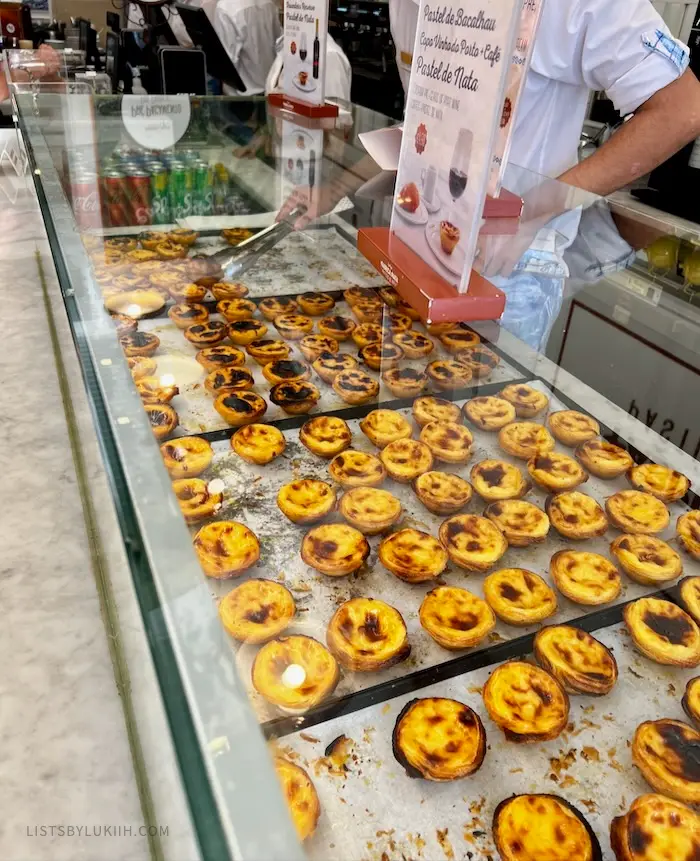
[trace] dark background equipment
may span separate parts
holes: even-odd
[[[183,22],[194,45],[203,50],[206,56],[208,74],[241,92],[245,92],[246,88],[229,56],[214,29],[204,9],[192,7],[176,2],[175,6]]]

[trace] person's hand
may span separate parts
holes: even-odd
[[[275,220],[289,222],[293,213],[300,208],[305,208],[303,214],[295,216],[292,224],[293,230],[303,230],[315,219],[330,213],[343,198],[354,191],[346,175],[341,174],[337,179],[314,186],[297,186],[282,205]]]
[[[44,65],[44,70],[39,73],[38,77],[42,78],[51,76],[58,80],[61,63],[60,55],[55,49],[48,45],[42,43],[37,51],[37,61]]]
[[[269,133],[267,129],[262,129],[252,137],[248,143],[233,150],[234,157],[239,158],[247,158],[252,159],[256,157],[262,148],[263,154],[267,156],[271,155],[271,141]]]

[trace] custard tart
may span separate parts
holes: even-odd
[[[633,490],[619,491],[607,499],[605,505],[607,513],[611,523],[625,533],[646,535],[661,532],[669,525],[670,515],[664,503],[649,493]]]
[[[448,560],[447,552],[434,537],[427,533],[411,528],[407,528],[394,533],[382,540],[378,548],[378,557],[381,563],[398,578],[410,583],[419,583],[436,579],[446,567]]]
[[[374,535],[384,532],[401,518],[402,508],[400,501],[386,490],[370,487],[358,487],[349,490],[341,497],[339,508],[340,513],[350,525],[367,535]]]
[[[505,536],[509,545],[522,547],[544,542],[548,534],[550,526],[549,519],[545,512],[532,503],[521,500],[504,500],[489,504],[483,514],[492,521]]]
[[[595,499],[577,490],[557,494],[546,498],[545,509],[554,528],[564,537],[575,540],[584,540],[605,534],[608,527],[608,522],[604,511]]]
[[[522,661],[513,660],[502,664],[493,671],[483,689],[483,700],[490,717],[503,731],[507,740],[522,743],[533,743],[551,740],[558,737],[567,725],[569,714],[569,698],[556,679],[544,670],[532,664]]]
[[[595,606],[607,603],[617,598],[621,590],[621,580],[619,572],[613,563],[601,555],[585,551],[571,550],[563,550],[554,554],[550,561],[550,574],[560,592],[571,601],[586,606]]]
[[[472,372],[468,367],[454,360],[436,360],[427,365],[426,372],[428,378],[436,388],[443,391],[447,391],[465,387],[472,381]]]
[[[382,461],[374,455],[351,449],[347,449],[333,458],[329,466],[330,477],[344,488],[349,488],[365,486],[377,486],[385,480],[387,473]]]
[[[253,231],[247,228],[238,227],[221,230],[221,238],[231,245],[236,246],[253,236]]]
[[[199,235],[196,231],[186,228],[174,228],[168,232],[167,236],[170,241],[180,245],[189,246],[193,245],[196,241]]]
[[[412,319],[409,315],[393,310],[383,314],[382,321],[382,328],[392,336],[398,333],[411,330],[412,326]]]
[[[332,385],[334,390],[346,403],[354,405],[362,404],[377,397],[379,390],[379,383],[367,374],[360,370],[350,368],[335,374]],[[318,372],[318,367],[314,369]]]
[[[412,407],[413,416],[418,425],[423,426],[431,422],[438,421],[445,421],[459,423],[461,415],[459,406],[452,402],[444,399],[430,396],[423,396],[415,400]]]
[[[616,861],[664,861],[672,859],[692,859],[700,854],[700,819],[695,811],[680,802],[659,794],[648,794],[637,798],[626,815],[614,818],[611,823],[610,842]]]
[[[622,448],[605,440],[595,439],[583,443],[576,447],[574,454],[576,458],[591,474],[603,479],[611,479],[626,473],[633,466],[634,462],[630,454]]]
[[[432,469],[433,463],[433,455],[425,443],[411,439],[400,439],[390,443],[380,452],[379,457],[385,468],[388,475],[396,481],[402,483],[409,483],[423,473]]]
[[[165,239],[155,247],[154,252],[140,252],[143,254],[150,254],[155,253],[160,260],[175,260],[187,257],[187,248],[181,244],[169,239]],[[152,258],[139,257],[139,260],[152,259]],[[131,257],[135,260],[137,258]]]
[[[228,325],[219,321],[209,321],[204,323],[196,324],[190,326],[184,330],[184,337],[189,341],[199,347],[215,346],[225,340],[228,336]]]
[[[700,560],[700,511],[695,510],[687,512],[679,517],[676,526],[676,533],[679,544],[693,559]]]
[[[681,703],[684,711],[696,726],[700,726],[700,677],[696,677],[688,681]]]
[[[399,413],[393,410],[383,409],[378,409],[370,412],[359,424],[360,428],[373,444],[380,448],[384,448],[388,444],[397,440],[410,438],[412,434],[412,428],[408,421]]]
[[[608,694],[617,682],[618,670],[616,661],[612,653],[605,645],[583,630],[567,625],[552,625],[541,629],[535,636],[533,647],[534,654],[541,666],[555,678],[569,695],[581,695],[602,696]]]
[[[485,598],[498,617],[508,624],[516,626],[527,626],[540,622],[554,614],[557,609],[557,601],[555,593],[539,575],[521,568],[507,568],[495,572],[487,576],[483,585]]]
[[[409,777],[439,782],[446,782],[466,777],[476,772],[482,765],[486,751],[486,734],[480,718],[469,706],[452,699],[431,697],[411,700],[399,714],[392,735],[392,747],[395,759],[403,766]]]
[[[318,331],[323,336],[328,336],[339,342],[344,341],[351,337],[352,332],[356,327],[357,323],[349,318],[339,315],[324,317],[318,321]]]
[[[250,300],[241,298],[219,300],[216,306],[217,312],[229,322],[234,322],[253,318],[258,306]]]
[[[316,334],[311,334],[303,336],[299,343],[299,349],[307,360],[311,362],[315,361],[319,357],[327,354],[334,355],[339,352],[339,342],[334,338],[326,335]],[[353,368],[356,364],[353,358]]]
[[[475,464],[472,468],[470,475],[470,480],[473,488],[482,499],[488,502],[494,502],[511,499],[519,499],[530,491],[532,484],[527,481],[518,467],[505,461],[488,459]]]
[[[680,556],[670,545],[654,536],[629,534],[624,534],[613,541],[610,546],[611,553],[631,579],[644,585],[652,585],[663,584],[675,579],[682,574],[683,568]]]
[[[467,505],[472,497],[472,487],[468,482],[459,476],[439,471],[429,471],[417,477],[413,483],[413,488],[418,498],[426,508],[434,514],[445,515],[455,514]]]
[[[597,421],[590,416],[574,410],[564,410],[551,413],[548,418],[548,425],[555,438],[564,445],[574,447],[598,437],[600,433],[600,427]]]
[[[278,428],[266,424],[254,423],[242,427],[231,436],[231,447],[242,459],[249,463],[260,465],[268,464],[284,452],[286,445],[285,437]]]
[[[371,301],[367,299],[361,299],[353,304],[351,307],[352,312],[360,324],[369,323],[380,324],[383,316],[383,307],[380,301]]]
[[[278,636],[288,627],[294,617],[296,611],[294,599],[288,589],[281,584],[267,579],[250,579],[236,587],[221,600],[218,607],[219,615],[226,630],[236,641],[252,644],[260,644]]]
[[[118,339],[123,351],[127,357],[143,356],[148,357],[152,356],[157,350],[160,344],[160,340],[155,334],[139,331],[129,334],[123,335]]]
[[[356,302],[367,299],[379,301],[377,294],[372,288],[365,288],[357,286],[346,289],[343,293],[343,297],[349,306],[353,306]]]
[[[552,451],[545,454],[538,454],[529,459],[527,466],[529,475],[537,485],[550,492],[554,493],[573,489],[588,480],[588,475],[581,465],[574,459],[566,455]]]
[[[273,323],[283,338],[290,340],[299,340],[312,331],[313,327],[313,320],[309,317],[304,315],[292,313],[285,313],[275,317]]]
[[[133,264],[138,264],[163,259],[160,254],[158,254],[156,250],[140,249],[134,249],[126,253],[126,258]]]
[[[284,360],[288,358],[291,350],[288,344],[281,340],[267,339],[258,339],[249,343],[245,348],[247,353],[259,366],[264,367],[271,362]]]
[[[349,354],[345,353],[337,353],[323,351],[313,361],[312,366],[317,375],[326,383],[332,384],[337,376],[343,371],[349,371],[354,370],[357,366],[357,362],[355,358]]]
[[[163,440],[173,432],[179,423],[179,417],[175,410],[167,404],[159,403],[152,403],[143,405],[147,415],[153,432],[157,440]]]
[[[627,474],[628,479],[633,488],[649,493],[665,503],[672,503],[683,498],[690,489],[691,483],[687,477],[676,471],[662,465],[651,463],[631,467]]]
[[[355,328],[352,332],[352,339],[360,349],[370,343],[381,341],[383,334],[381,326],[375,323],[362,323]]]
[[[498,436],[499,444],[504,451],[513,456],[521,459],[528,460],[536,455],[542,455],[553,450],[555,445],[554,440],[545,427],[534,422],[512,422],[501,429]]]
[[[360,360],[372,370],[378,371],[385,368],[390,368],[395,366],[399,363],[403,356],[402,349],[393,343],[381,342],[373,342],[360,349],[359,354]]]
[[[692,617],[674,603],[653,597],[646,597],[624,606],[624,621],[637,648],[647,657],[661,664],[683,667],[696,667],[700,662],[700,629]]]
[[[312,524],[318,522],[334,510],[336,502],[335,490],[327,483],[316,479],[307,478],[296,480],[280,488],[277,497],[277,505],[285,516],[294,523],[301,524]]]
[[[254,383],[253,377],[250,371],[244,367],[225,367],[210,372],[206,377],[204,383],[204,387],[211,395],[215,397],[223,393],[229,393],[248,390],[252,388]]]
[[[209,372],[226,367],[239,367],[245,365],[245,354],[241,351],[231,346],[226,345],[222,346],[208,347],[198,351],[195,357],[208,373]]]
[[[299,307],[302,312],[310,316],[320,316],[331,310],[335,306],[335,301],[331,295],[324,293],[307,292],[297,296],[296,300]]]
[[[233,521],[216,521],[200,528],[193,540],[193,545],[204,573],[208,576],[217,579],[224,579],[240,575],[258,561],[260,554],[260,545],[254,533],[243,524]]]
[[[128,367],[135,382],[146,377],[153,376],[157,369],[157,362],[153,359],[149,357],[141,357],[137,356],[127,358]]]
[[[490,396],[481,396],[467,401],[462,408],[464,415],[473,425],[484,431],[493,432],[500,430],[515,420],[516,416],[514,407],[502,398]]]
[[[112,237],[103,240],[103,245],[105,250],[117,250],[123,253],[129,252],[135,250],[137,247],[137,242],[136,238],[130,237]]]
[[[447,463],[465,463],[470,459],[472,452],[473,437],[470,431],[460,423],[440,421],[427,423],[422,429],[419,438],[430,450],[436,459]]]
[[[385,370],[382,374],[382,379],[393,395],[398,398],[414,398],[422,392],[427,383],[427,376],[425,372],[421,370],[409,367],[400,368],[398,367],[392,367]]]
[[[228,335],[231,341],[236,345],[245,346],[264,337],[268,330],[267,325],[261,321],[252,319],[241,319],[230,323],[228,327]]]
[[[285,359],[279,359],[270,362],[263,367],[263,375],[267,381],[273,385],[282,382],[293,380],[309,380],[311,376],[311,372],[309,366],[304,362],[299,360]]]
[[[479,644],[495,628],[496,620],[493,612],[485,601],[465,589],[446,586],[440,586],[427,593],[421,605],[419,613],[420,624],[439,645],[448,650],[458,650],[471,648]]]
[[[111,315],[111,319],[115,326],[118,336],[135,332],[138,328],[138,320],[125,314],[117,313]]]
[[[506,538],[494,524],[486,518],[468,514],[454,516],[443,522],[439,530],[440,540],[451,560],[462,569],[473,571],[486,571],[499,561],[506,551],[508,546]]]
[[[301,635],[292,635],[271,640],[261,647],[255,658],[252,669],[252,682],[254,687],[267,701],[288,711],[301,712],[316,706],[332,694],[339,680],[339,670],[337,662],[327,648],[313,638]]]
[[[223,499],[223,493],[209,491],[209,483],[199,478],[184,478],[174,481],[172,487],[186,522],[191,525],[211,517],[220,509]]]
[[[170,296],[176,303],[191,304],[201,303],[206,298],[206,288],[200,285],[192,283],[181,282],[170,287],[168,292]]]
[[[352,434],[346,422],[342,418],[331,416],[318,416],[306,422],[300,430],[299,435],[300,442],[311,452],[321,457],[332,458],[349,447],[352,441]]]
[[[481,345],[461,350],[455,355],[455,359],[468,367],[471,371],[474,379],[480,379],[484,380],[488,379],[500,362],[500,357],[491,350]]]
[[[214,407],[221,417],[231,426],[238,427],[258,421],[265,413],[267,409],[267,403],[263,398],[251,391],[245,391],[234,393],[224,393],[216,397],[214,401]]]
[[[465,348],[476,347],[481,344],[481,339],[478,334],[462,324],[456,324],[458,325],[439,336],[441,342],[449,353],[456,354],[465,349]]]
[[[298,379],[278,383],[270,389],[270,400],[290,415],[302,415],[307,413],[320,401],[320,393],[317,387],[310,383],[302,380]]]
[[[317,526],[308,531],[303,539],[301,547],[301,557],[306,564],[326,575],[336,577],[347,575],[357,570],[364,563],[370,552],[369,544],[361,532],[346,524],[338,523]]]
[[[213,449],[207,441],[199,437],[193,436],[191,437],[181,437],[176,440],[164,443],[160,448],[165,467],[172,479],[179,479],[199,476],[203,472],[209,467],[213,459]]]
[[[534,795],[516,795],[501,802],[497,807],[493,817],[492,833],[501,861],[575,861],[604,861],[599,842],[587,820],[576,808],[563,798],[547,794]]]
[[[399,297],[399,298],[395,305],[393,306],[397,312],[409,317],[413,322],[422,320],[421,314],[406,301]]]
[[[345,602],[337,610],[329,623],[326,640],[330,652],[345,669],[356,672],[374,672],[386,669],[408,658],[411,651],[405,623],[397,609],[379,600],[360,597]]]
[[[532,418],[545,410],[549,403],[549,399],[545,394],[534,388],[528,385],[520,383],[521,384],[511,384],[507,386],[500,392],[499,396],[512,404],[515,409],[517,416],[521,418]]]
[[[179,394],[179,388],[175,385],[162,385],[161,378],[153,376],[154,377],[143,377],[136,382],[136,388],[142,400],[147,403],[167,403],[171,401],[173,397]]]
[[[680,583],[679,591],[681,600],[686,610],[696,622],[700,623],[700,576],[685,577]]]
[[[385,304],[393,308],[397,305],[400,299],[400,296],[396,290],[392,287],[387,286],[379,289],[378,293]]]
[[[225,282],[217,281],[209,288],[217,301],[221,301],[235,299],[243,298],[247,296],[249,292],[248,288],[244,284],[236,282]]]
[[[633,760],[651,787],[658,792],[675,799],[691,804],[700,804],[700,733],[686,723],[670,719],[643,722],[637,729],[632,740],[631,752]]]
[[[209,321],[209,313],[205,306],[197,304],[188,304],[185,303],[172,305],[168,312],[168,316],[179,329],[185,329],[194,324],[203,323]]]
[[[429,355],[433,352],[435,345],[432,339],[425,335],[412,329],[408,329],[394,334],[392,338],[393,342],[400,347],[407,359],[416,359],[425,357]]]
[[[279,315],[284,314],[294,313],[298,311],[298,306],[293,297],[268,297],[263,299],[259,302],[258,307],[262,314],[267,320],[272,321]]]
[[[142,247],[149,250],[154,250],[157,246],[167,239],[167,234],[159,231],[144,231],[138,235],[138,239]]]

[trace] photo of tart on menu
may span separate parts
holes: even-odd
[[[325,104],[325,68],[328,9],[327,0],[286,0],[284,7],[284,50],[283,87],[285,94],[291,98],[317,105]]]
[[[421,0],[392,217],[391,230],[445,280],[467,292],[488,183],[497,131],[501,119],[507,78],[521,13],[522,0],[465,0],[437,5]]]

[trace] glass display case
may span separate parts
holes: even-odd
[[[626,859],[633,801],[651,842],[669,840],[669,817],[677,817],[678,859],[700,852],[700,823],[692,810],[674,801],[634,801],[652,791],[693,804],[700,798],[696,756],[700,715],[694,678],[700,661],[700,533],[698,452],[688,438],[698,434],[698,341],[678,363],[654,364],[653,388],[689,416],[687,438],[676,439],[611,388],[629,362],[647,384],[649,337],[636,336],[637,318],[631,310],[624,331],[589,313],[573,322],[570,307],[582,293],[604,297],[659,235],[644,220],[579,191],[511,167],[505,184],[526,201],[521,224],[486,225],[479,243],[478,268],[508,296],[501,322],[423,322],[356,250],[357,229],[389,223],[392,180],[373,169],[356,138],[358,131],[387,126],[389,119],[352,106],[324,128],[306,128],[254,101],[188,99],[188,121],[171,148],[146,147],[130,137],[121,98],[35,93],[17,94],[19,116],[147,630],[202,857],[251,859],[546,858]]]

